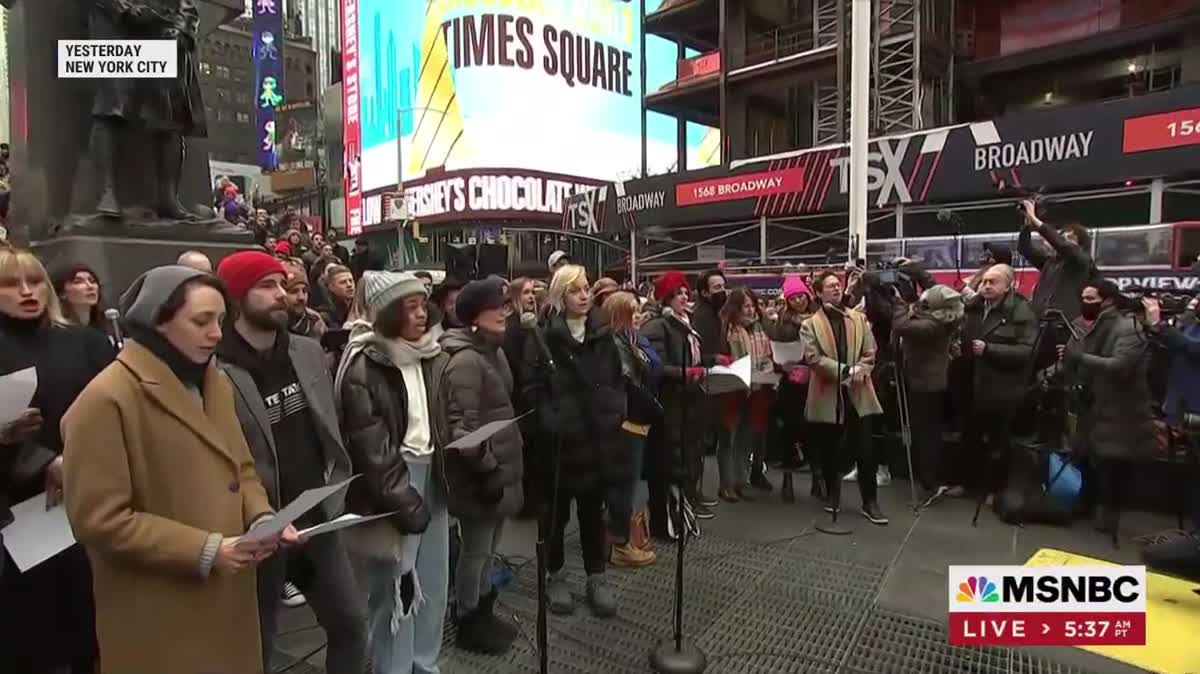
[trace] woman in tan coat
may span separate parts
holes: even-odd
[[[65,503],[76,537],[85,547],[92,563],[102,673],[111,674],[262,674],[254,565],[273,553],[280,540],[252,542],[238,537],[273,516],[236,417],[231,385],[210,360],[220,337],[226,306],[218,280],[186,267],[171,266],[152,269],[137,280],[120,300],[130,336],[117,360],[92,381],[65,416]],[[295,532],[288,528],[283,543],[295,543]]]

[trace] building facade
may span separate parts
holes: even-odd
[[[1200,7],[1188,0],[1059,0],[873,0],[871,18],[867,256],[887,256],[874,242],[942,235],[954,249],[960,236],[1017,231],[1020,223],[1012,203],[1034,192],[1046,194],[1051,221],[1078,220],[1091,227],[1123,227],[1192,219],[1200,206],[1195,190],[1200,157],[1200,136],[1191,130],[1200,120]],[[644,273],[671,266],[708,266],[720,260],[756,265],[844,260],[848,249],[849,131],[850,0],[668,0],[644,18],[645,32],[678,40],[677,79],[645,95],[644,108],[721,128],[722,167],[614,184],[574,199],[564,220],[564,229],[623,233]],[[682,59],[685,48],[700,55]]]
[[[256,151],[258,140],[254,125],[254,94],[252,48],[253,40],[248,20],[241,18],[229,25],[220,27],[204,40],[200,48],[200,79],[209,127],[211,160],[254,166],[257,161]],[[313,101],[319,103],[321,88],[318,81],[318,54],[307,41],[287,39],[284,46],[285,70],[283,88],[288,101]]]

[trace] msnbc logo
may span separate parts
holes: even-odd
[[[995,583],[991,582],[984,576],[969,576],[966,582],[959,583],[956,600],[963,603],[978,602],[994,603],[1000,600]]]

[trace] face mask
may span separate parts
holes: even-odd
[[[722,290],[710,295],[709,301],[713,307],[720,309],[725,303],[727,299],[727,291]]]
[[[1095,320],[1098,316],[1102,309],[1102,302],[1083,302],[1081,305],[1081,316],[1085,319],[1091,321]]]

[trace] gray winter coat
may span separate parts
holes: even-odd
[[[456,328],[446,332],[440,340],[443,351],[449,357],[440,387],[434,420],[439,436],[449,444],[490,422],[515,418],[516,414],[512,403],[513,378],[508,361],[498,342],[489,342],[470,329]],[[522,508],[523,440],[519,426],[513,423],[477,448],[445,451],[444,464],[448,490],[448,508],[452,515],[465,518],[498,518],[515,516]]]
[[[1079,414],[1072,445],[1077,452],[1104,459],[1121,460],[1135,460],[1146,456],[1154,447],[1151,398],[1148,371],[1150,351],[1137,320],[1110,309],[1100,315],[1090,331],[1069,343],[1064,356],[1068,383],[1077,385],[1079,392],[1075,407]]]

